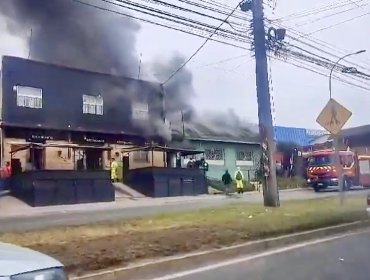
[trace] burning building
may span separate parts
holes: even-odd
[[[41,171],[32,176],[45,177],[41,170],[48,170],[48,175],[52,174],[54,183],[58,180],[58,176],[65,177],[73,170],[81,170],[85,173],[74,174],[74,181],[81,177],[91,180],[90,175],[96,177],[96,180],[103,180],[102,175],[110,183],[109,170],[112,157],[120,159],[122,150],[134,146],[142,146],[149,141],[160,143],[166,142],[166,131],[163,112],[163,93],[161,85],[149,82],[63,67],[12,57],[3,57],[2,63],[1,112],[1,154],[2,162],[11,162],[13,175],[21,174],[25,171]],[[124,166],[126,170],[148,166],[163,166],[163,156],[156,157],[154,153],[136,151],[129,157],[125,157]],[[38,182],[43,179],[37,178]]]

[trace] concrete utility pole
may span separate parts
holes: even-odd
[[[270,96],[267,64],[266,43],[263,8],[263,0],[252,0],[251,5],[253,16],[253,27],[256,67],[256,81],[258,106],[259,128],[261,140],[264,156],[262,157],[265,167],[265,179],[263,187],[264,202],[265,206],[277,207],[280,206],[279,196],[276,173],[275,151],[276,149],[274,139],[273,124],[272,120]]]

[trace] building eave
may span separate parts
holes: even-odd
[[[224,143],[239,144],[256,145],[260,145],[260,143],[259,142],[247,141],[229,140],[224,140],[208,138],[188,138],[188,140],[193,141],[200,141],[217,142]]]

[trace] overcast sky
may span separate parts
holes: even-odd
[[[255,83],[255,65],[249,51],[227,46],[210,41],[188,65],[194,76],[194,85],[197,96],[193,101],[199,111],[227,111],[230,107],[241,117],[250,122],[258,122]],[[271,60],[272,95],[274,99],[274,122],[278,125],[312,128],[319,128],[315,121],[316,117],[328,100],[328,78],[310,72],[276,60]],[[178,52],[188,58],[205,40],[150,24],[141,23],[142,27],[138,36],[137,51],[142,54],[143,61],[151,61],[159,57],[166,59]],[[366,15],[356,19],[316,33],[312,36],[336,46],[335,48],[351,52],[366,48],[368,52],[350,60],[364,66],[361,70],[370,72],[370,38],[369,34],[370,20],[370,15]],[[355,126],[365,124],[370,124],[369,110],[370,106],[370,90],[365,90],[333,81],[333,97],[352,111],[353,115],[347,126]],[[280,22],[283,24],[305,33],[311,32],[370,12],[370,0],[361,1],[363,7],[347,6],[341,10],[353,9],[335,16],[331,16],[325,19],[325,15],[334,13],[330,10],[326,13]],[[273,15],[270,9],[266,11],[268,18],[279,18],[293,13],[312,9],[332,3],[347,1],[331,0],[277,0],[276,8]],[[0,49],[0,55],[5,54],[26,57],[27,53],[27,47],[23,41],[6,33],[4,20],[0,19],[1,42]],[[233,0],[216,0],[233,8],[238,2]],[[339,55],[344,54],[331,50]],[[327,68],[321,71],[328,73]],[[296,26],[303,23],[306,25]]]

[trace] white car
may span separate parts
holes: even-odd
[[[60,262],[46,255],[29,249],[23,248],[10,244],[0,242],[0,280],[66,280],[68,279],[63,266]]]

